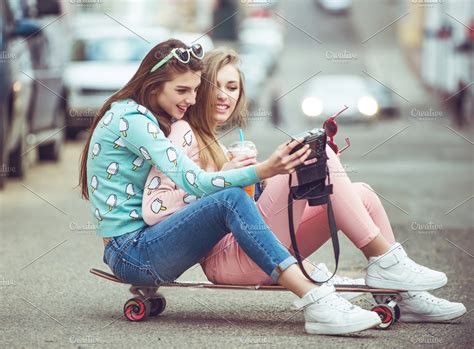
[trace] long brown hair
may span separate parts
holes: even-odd
[[[240,93],[234,110],[232,114],[226,122],[224,126],[235,125],[244,125],[247,119],[247,103],[243,83],[243,75],[238,66],[240,61],[235,51],[229,49],[222,48],[211,51],[205,54],[203,61],[203,67],[201,79],[201,84],[197,93],[196,104],[189,108],[185,118],[188,122],[193,130],[200,149],[199,155],[203,169],[211,162],[215,163],[219,170],[224,163],[228,161],[217,140],[217,134],[220,127],[214,119],[214,107],[217,91],[217,75],[219,70],[227,64],[233,65],[237,70],[239,74]]]
[[[144,106],[153,113],[165,135],[168,136],[171,129],[171,121],[172,117],[153,102],[157,98],[151,95],[154,90],[160,93],[162,87],[165,82],[173,80],[176,74],[180,74],[190,71],[197,72],[201,70],[201,62],[192,56],[188,63],[184,64],[173,58],[154,72],[150,73],[151,68],[158,62],[170,53],[173,48],[187,47],[184,43],[178,40],[170,39],[155,46],[149,51],[142,61],[137,71],[131,79],[118,91],[108,98],[94,119],[88,132],[88,136],[80,161],[80,165],[79,184],[81,188],[82,197],[87,200],[89,199],[87,176],[87,161],[90,143],[93,132],[102,117],[115,101],[129,98]]]

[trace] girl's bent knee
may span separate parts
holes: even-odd
[[[365,200],[369,200],[367,202],[374,204],[380,202],[380,198],[374,190],[369,184],[361,182],[362,183],[357,183],[359,186],[361,195]]]
[[[250,200],[250,197],[242,188],[238,187],[233,187],[222,190],[220,193],[225,197],[227,201],[230,201],[236,203],[247,202],[247,200]]]
[[[253,202],[243,189],[239,187],[230,187],[213,194],[212,194],[218,207],[226,213],[230,212],[235,213],[239,207],[244,210],[249,208]]]

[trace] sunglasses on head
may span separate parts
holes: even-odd
[[[336,154],[342,153],[345,150],[350,146],[350,142],[349,138],[345,138],[346,142],[346,144],[344,148],[340,150],[339,150],[338,146],[334,142],[334,137],[337,133],[338,129],[338,126],[335,119],[338,116],[343,112],[349,108],[345,105],[344,108],[332,116],[330,117],[324,122],[323,127],[326,133],[327,137],[329,137],[327,143]]]
[[[196,59],[202,59],[204,55],[203,47],[199,44],[195,44],[188,48],[176,48],[172,49],[170,53],[152,67],[150,71],[151,73],[155,71],[166,63],[174,57],[180,62],[185,64],[189,62],[192,54]]]

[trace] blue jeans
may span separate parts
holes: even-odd
[[[255,263],[276,282],[282,272],[291,265],[297,263],[295,259],[268,228],[255,204],[241,188],[228,188],[200,199],[173,214],[158,224],[142,228],[111,239],[105,248],[104,261],[118,278],[128,283],[138,285],[157,285],[174,281],[185,271],[205,257],[214,246],[230,231],[234,234],[240,246]]]

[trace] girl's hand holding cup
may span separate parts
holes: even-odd
[[[235,157],[230,156],[231,159],[223,165],[221,169],[222,171],[241,168],[248,166],[257,164],[257,161],[255,156],[251,155],[239,155]]]
[[[247,166],[257,164],[256,158],[257,154],[257,150],[254,143],[250,141],[241,140],[230,145],[228,149],[229,155],[231,160],[224,165],[222,169],[238,168]],[[251,185],[243,188],[252,199],[254,198],[255,194],[255,185]],[[243,139],[242,135],[240,139]],[[235,166],[237,167],[230,167]]]

